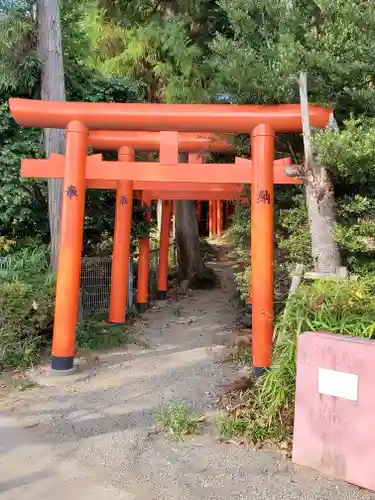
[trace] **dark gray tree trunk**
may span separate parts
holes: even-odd
[[[196,220],[195,201],[177,201],[176,206],[176,238],[177,248],[178,270],[178,277],[181,281],[186,279],[189,283],[189,286],[196,287],[204,286],[205,281],[209,278],[210,273],[203,261],[200,249],[200,242],[197,222]]]
[[[38,49],[38,53],[41,61],[41,97],[44,100],[65,101],[65,94],[64,73],[60,18],[60,9],[59,0],[37,0]],[[56,270],[57,266],[60,226],[60,216],[62,200],[62,181],[57,179],[50,179],[48,182],[48,195],[49,217],[51,244],[51,267]],[[52,152],[57,153],[64,154],[65,150],[65,130],[45,129],[44,133],[45,145],[45,151],[47,158]]]
[[[336,210],[333,186],[328,172],[324,166],[317,165],[312,152],[310,139],[311,133],[309,121],[307,85],[307,75],[301,72],[300,79],[300,91],[303,133],[305,156],[305,169],[304,176],[306,183],[306,200],[309,222],[312,251],[312,255],[315,271],[323,273],[336,273],[336,268],[341,265],[339,251],[335,241],[333,228],[336,221]]]

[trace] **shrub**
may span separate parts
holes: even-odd
[[[356,281],[319,280],[310,285],[303,285],[298,292],[288,303],[286,313],[278,322],[276,326],[277,340],[274,348],[272,365],[270,369],[241,400],[240,408],[238,402],[228,408],[235,408],[235,415],[230,411],[230,416],[241,420],[241,429],[245,418],[247,423],[244,434],[256,439],[281,439],[291,435],[293,418],[296,376],[296,359],[298,336],[305,331],[324,331],[365,338],[375,338],[375,297],[373,293],[375,283],[371,280],[361,279]]]
[[[53,312],[54,280],[48,269],[48,254],[45,248],[25,249],[8,257],[0,273],[0,369],[15,367],[26,367],[32,365],[38,358],[44,350],[51,325]]]

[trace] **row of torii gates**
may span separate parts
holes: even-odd
[[[23,99],[9,99],[11,115],[19,125],[28,127],[65,128],[67,136],[66,155],[55,155],[43,160],[27,159],[22,161],[22,175],[28,178],[64,178],[64,193],[62,209],[52,350],[52,370],[62,374],[73,369],[80,280],[80,272],[83,237],[85,194],[86,188],[117,190],[109,322],[121,323],[125,321],[132,210],[132,200],[137,198],[147,205],[153,200],[162,200],[162,219],[159,254],[158,289],[160,298],[165,298],[167,293],[168,255],[172,200],[211,200],[211,220],[213,220],[214,203],[220,200],[241,200],[243,184],[251,184],[251,283],[253,366],[255,375],[261,374],[271,363],[273,325],[274,253],[274,184],[298,184],[301,180],[285,175],[285,168],[291,164],[290,158],[274,160],[275,133],[302,132],[301,110],[299,105],[260,106],[219,104],[209,105],[187,105],[54,102]],[[237,157],[235,163],[224,164],[203,163],[205,154],[212,152],[233,152],[232,146],[220,134],[246,133],[251,135],[251,160]],[[137,302],[143,311],[147,306],[148,292],[149,239],[144,237],[140,239]],[[310,125],[323,129],[328,123],[331,110],[316,106],[309,106]],[[159,152],[159,162],[135,162],[135,151]],[[118,161],[104,161],[101,154],[88,155],[89,146],[98,151],[118,151]],[[179,163],[179,153],[189,153],[189,163]]]

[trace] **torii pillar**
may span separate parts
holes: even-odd
[[[109,322],[120,324],[124,323],[126,319],[126,314],[128,287],[130,250],[131,231],[133,196],[133,181],[122,180],[117,182],[115,223],[113,247],[110,306],[109,315]],[[135,158],[135,151],[128,147],[121,147],[118,153],[118,160],[122,162],[133,162]]]
[[[157,295],[159,300],[166,300],[168,287],[168,268],[169,242],[171,226],[171,202],[168,200],[162,200],[162,218],[160,236],[158,271],[158,291]],[[178,132],[160,132],[161,136],[160,145],[160,163],[173,165],[178,163]]]
[[[86,183],[86,160],[88,152],[88,129],[81,123],[77,121],[72,121],[67,125],[66,134],[66,148],[65,171],[63,190],[63,197],[60,228],[60,236],[54,318],[51,367],[52,371],[68,373],[73,369],[73,362],[76,349],[76,328],[78,313],[82,248],[83,242],[84,211]]]
[[[150,251],[149,231],[147,229],[147,233],[141,235],[139,239],[138,273],[137,284],[137,308],[140,313],[144,313],[147,309],[148,305],[148,295],[149,273]],[[142,194],[142,204],[148,209],[150,204],[151,200],[150,200]],[[149,224],[151,215],[147,209],[145,216],[145,221]]]
[[[259,377],[271,363],[274,309],[273,304],[274,266],[273,227],[274,215],[273,211],[274,205],[274,131],[270,126],[261,124],[253,129],[251,136],[253,175],[253,181],[251,187],[251,289],[252,299],[252,336],[254,375]]]

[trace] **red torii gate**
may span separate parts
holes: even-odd
[[[152,200],[162,200],[166,202],[181,200],[210,200],[210,233],[216,233],[220,234],[221,212],[220,202],[226,200],[249,201],[242,196],[243,184],[214,184],[174,182],[168,183],[164,182],[134,181],[133,186],[133,198],[137,198],[148,204]],[[110,308],[109,321],[115,323],[125,322],[128,272],[127,261],[129,257],[130,240],[128,241],[128,222],[121,217],[121,193],[117,200],[117,215],[115,219],[115,233],[114,242]],[[21,163],[21,172],[24,177],[43,178],[64,178],[65,164],[65,155],[52,154],[49,159],[23,159]],[[162,301],[166,298],[167,292],[168,257],[169,231],[165,228],[170,226],[171,208],[168,203],[163,203],[161,242],[159,253],[158,296]],[[147,309],[148,297],[148,281],[149,243],[148,238],[142,237],[139,243],[139,259],[141,263],[138,275],[137,298],[137,304],[141,313]],[[286,167],[291,165],[290,157],[274,161],[274,184],[299,184],[300,180],[288,177],[284,171]],[[118,189],[118,181],[101,179],[103,180],[87,180],[85,187],[99,189]],[[142,133],[135,134],[137,144],[132,138],[131,133],[126,134],[116,133],[117,138],[149,149],[153,148],[156,141],[149,147],[147,140],[142,140]],[[133,160],[134,151],[127,146],[119,148],[119,161]],[[247,165],[245,178],[250,185],[252,181],[252,171],[248,167],[252,163],[248,159],[236,157],[234,163]],[[203,164],[203,155],[190,153],[188,163]],[[103,161],[100,155],[92,155],[87,157],[87,165]],[[183,143],[186,149],[196,149],[194,139],[191,138]],[[163,155],[164,147],[171,148],[173,144],[169,141],[165,146],[161,142],[160,149]],[[107,141],[106,145],[111,151],[115,145]],[[104,141],[107,132],[99,132]],[[179,140],[184,137],[184,133],[179,135]],[[198,138],[201,148],[203,142]],[[225,144],[220,144],[223,151]],[[175,151],[178,143],[174,143]],[[212,213],[215,209],[217,217]],[[249,304],[251,295],[249,291]]]
[[[22,99],[9,99],[10,111],[17,123],[24,126],[67,129],[66,159],[58,271],[52,356],[52,370],[65,371],[73,367],[79,286],[86,176],[89,172],[92,178],[124,181],[124,197],[133,190],[132,181],[138,180],[147,181],[223,183],[243,183],[242,170],[245,165],[208,164],[204,166],[180,164],[175,158],[160,159],[160,163],[103,162],[85,166],[89,140],[89,130],[183,131],[221,133],[251,133],[253,171],[252,188],[252,249],[253,361],[255,375],[261,374],[271,361],[273,322],[273,188],[274,134],[278,132],[300,132],[302,128],[300,105],[259,106],[215,105],[180,105],[50,102]],[[309,106],[310,125],[321,128],[327,125],[331,111],[317,106]]]

